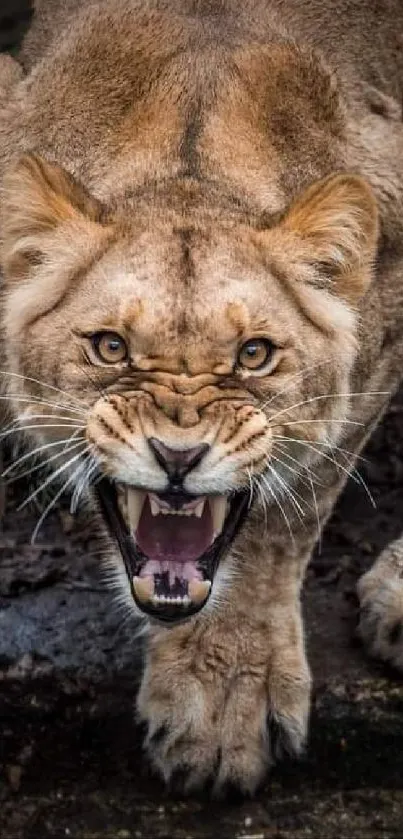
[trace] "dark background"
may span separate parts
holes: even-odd
[[[401,837],[403,833],[403,686],[400,677],[369,661],[354,636],[357,615],[356,578],[373,562],[383,545],[401,531],[403,518],[403,395],[399,395],[365,454],[362,472],[377,502],[375,513],[358,485],[349,485],[326,532],[321,554],[316,556],[309,571],[304,594],[309,654],[316,681],[309,750],[303,762],[279,765],[255,801],[212,803],[202,799],[182,800],[169,793],[149,774],[142,756],[141,733],[134,727],[132,707],[140,666],[134,621],[120,612],[99,576],[100,547],[88,521],[73,520],[63,508],[49,519],[34,547],[29,539],[40,511],[34,506],[23,512],[16,511],[28,488],[18,484],[9,492],[6,517],[0,539],[0,839],[143,839],[205,839],[219,835],[223,839],[314,839]],[[0,0],[0,49],[14,50],[30,18],[23,0]]]
[[[15,49],[27,28],[32,12],[32,4],[26,0],[0,0],[0,49],[6,51],[10,51]]]

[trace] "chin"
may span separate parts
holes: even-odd
[[[248,513],[250,502],[249,490],[244,489],[226,494],[197,496],[182,492],[157,493],[114,482],[105,477],[98,482],[96,491],[99,505],[109,532],[121,552],[133,602],[143,614],[159,622],[170,625],[185,621],[201,611],[207,604],[213,593],[216,575],[222,561],[229,550]]]

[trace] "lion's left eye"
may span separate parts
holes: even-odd
[[[127,346],[123,338],[118,334],[114,332],[99,332],[92,336],[91,340],[94,349],[99,358],[104,362],[109,364],[120,363],[126,360],[128,355],[128,351]]]
[[[251,339],[244,344],[241,348],[238,355],[238,364],[241,368],[257,371],[265,367],[270,360],[273,353],[274,348],[271,342],[266,339]]]

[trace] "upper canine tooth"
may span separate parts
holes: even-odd
[[[211,587],[211,582],[208,580],[202,581],[193,579],[189,581],[188,588],[188,595],[193,603],[197,604],[201,603],[206,600],[210,591]]]
[[[196,517],[201,518],[203,513],[205,501],[205,499],[204,499],[194,508],[193,513]]]
[[[161,509],[158,503],[155,499],[150,496],[149,495],[149,499],[151,511],[152,516],[156,516],[160,514]]]
[[[143,577],[135,576],[133,579],[133,587],[136,594],[138,598],[141,602],[146,602],[153,598],[154,590],[154,577]]]
[[[213,522],[213,526],[214,536],[218,535],[221,531],[225,520],[227,505],[227,500],[226,496],[220,495],[222,496],[214,496],[210,498],[210,504]]]
[[[127,489],[127,507],[129,520],[131,529],[134,533],[137,529],[139,520],[145,499],[145,493],[131,488]]]

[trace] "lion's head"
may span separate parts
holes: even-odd
[[[3,198],[3,239],[1,259],[5,280],[2,327],[7,369],[6,384],[11,409],[35,448],[48,459],[53,480],[77,496],[87,491],[97,497],[111,532],[119,544],[132,596],[140,610],[165,621],[182,619],[201,609],[214,587],[214,576],[255,496],[257,504],[286,495],[301,466],[320,458],[321,446],[337,442],[347,415],[349,378],[356,352],[356,308],[369,283],[377,236],[377,212],[370,189],[361,178],[344,173],[315,183],[276,219],[247,213],[232,196],[224,196],[215,186],[184,178],[140,190],[119,207],[104,207],[60,167],[29,155],[6,177]]]

